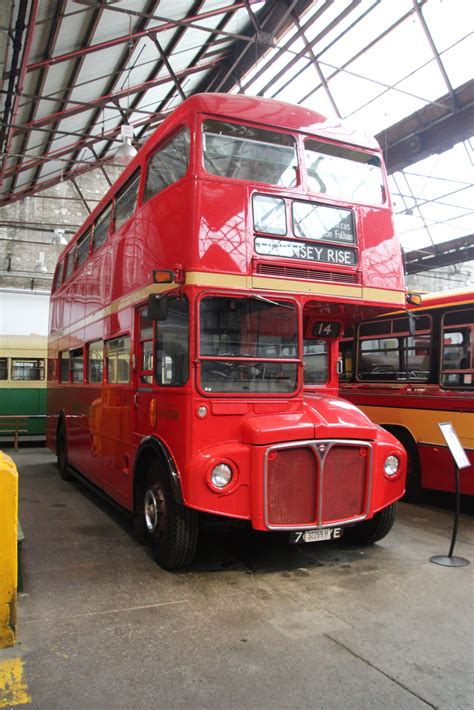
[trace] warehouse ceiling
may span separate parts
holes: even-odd
[[[136,148],[185,97],[200,91],[244,92],[302,104],[328,116],[337,116],[376,135],[385,152],[400,236],[405,251],[418,253],[409,260],[411,269],[434,256],[436,265],[453,262],[453,251],[444,244],[455,240],[457,261],[474,259],[473,179],[474,91],[470,0],[242,0],[15,0],[10,7],[4,2],[0,21],[9,34],[0,33],[0,59],[3,67],[0,184],[0,226],[11,224],[9,206],[65,182],[74,186],[73,197],[86,216],[90,206],[81,189],[80,177],[91,170],[102,170],[104,191],[110,182],[110,166],[120,141],[121,125],[132,125]],[[35,225],[38,232],[45,229],[44,217]],[[82,220],[71,219],[70,231]]]

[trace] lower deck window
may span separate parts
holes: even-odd
[[[70,357],[71,375],[73,383],[83,383],[84,367],[83,349],[79,348],[72,351],[71,350]]]
[[[8,378],[8,359],[6,358],[0,358],[0,380],[7,380]]]
[[[130,382],[130,338],[127,336],[121,336],[105,343],[107,378],[108,383],[113,384],[124,384]]]
[[[12,361],[12,380],[17,381],[39,381],[44,380],[45,374],[45,365],[43,359],[31,358],[14,358]]]

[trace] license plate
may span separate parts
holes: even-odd
[[[330,528],[314,530],[310,530],[290,533],[290,542],[294,544],[329,540],[342,538],[343,533],[343,529],[339,527],[340,528]]]

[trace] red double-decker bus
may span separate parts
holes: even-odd
[[[199,512],[249,521],[256,530],[291,531],[294,539],[308,541],[341,536],[367,544],[387,535],[405,484],[405,452],[399,442],[350,404],[338,398],[338,341],[345,325],[404,304],[405,296],[400,250],[395,236],[381,152],[376,142],[304,108],[261,98],[207,94],[189,98],[157,129],[65,249],[58,262],[51,297],[48,394],[48,444],[57,453],[60,475],[80,474],[135,516],[138,529],[150,539],[157,561],[169,570],[189,563],[195,551]]]
[[[454,493],[455,483],[452,457],[437,424],[448,421],[452,423],[472,464],[460,473],[460,490],[462,494],[474,495],[474,293],[471,288],[458,291],[424,294],[420,306],[409,306],[415,327],[410,329],[407,315],[402,312],[392,312],[360,325],[340,343],[344,362],[344,372],[341,378],[341,394],[360,407],[373,420],[395,435],[406,448],[408,455],[408,471],[405,500],[415,501],[424,488]]]

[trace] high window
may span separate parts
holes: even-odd
[[[64,264],[64,260],[60,260],[58,264],[56,270],[54,278],[53,286],[52,287],[52,291],[55,291],[61,285],[62,281],[63,272]]]
[[[75,265],[75,260],[76,252],[74,247],[66,256],[65,279],[66,282],[70,277],[74,271]]]
[[[114,213],[114,217],[115,229],[118,229],[131,217],[135,210],[137,201],[140,173],[138,169],[117,193],[115,200]]]
[[[374,204],[378,205],[385,202],[385,195],[383,177],[380,160],[377,156],[338,145],[307,139],[305,143],[305,156],[307,173],[310,189],[314,192],[350,202]]]
[[[204,166],[209,173],[224,177],[288,187],[296,185],[297,158],[295,140],[290,135],[253,127],[213,120],[205,120],[203,124],[203,138]]]
[[[143,201],[146,201],[180,179],[186,174],[189,162],[189,154],[190,140],[189,129],[185,128],[176,135],[163,146],[156,151],[149,160]]]
[[[110,204],[106,206],[106,207],[97,218],[95,222],[93,234],[93,249],[95,250],[99,248],[106,240],[109,230],[112,205]]]
[[[89,228],[79,239],[77,243],[76,252],[77,256],[76,257],[78,267],[86,261],[89,254],[91,233],[91,231]]]

